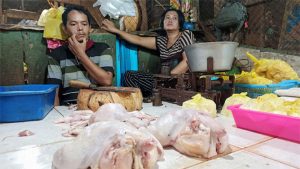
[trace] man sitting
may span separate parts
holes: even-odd
[[[77,6],[68,6],[65,10],[62,16],[64,32],[69,36],[68,40],[66,44],[57,48],[50,53],[48,67],[47,83],[52,84],[59,84],[60,88],[56,94],[55,105],[61,105],[76,104],[79,89],[73,88],[69,86],[69,80],[77,80],[88,83],[91,83],[103,86],[108,86],[112,85],[112,81],[114,74],[113,61],[111,55],[112,51],[106,43],[96,43],[89,39],[89,35],[91,28],[90,15],[83,7]]]

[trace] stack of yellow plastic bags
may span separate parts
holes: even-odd
[[[288,101],[281,98],[274,94],[267,94],[260,96],[255,99],[252,99],[246,96],[247,93],[242,93],[240,94],[235,94],[231,97],[227,98],[222,109],[221,114],[225,115],[226,116],[231,116],[231,111],[227,110],[227,107],[232,105],[241,104],[242,104],[241,108],[244,109],[259,111],[285,115],[291,116],[300,117],[300,98],[296,99],[293,101]]]
[[[299,78],[297,74],[289,64],[284,61],[276,59],[262,59],[258,60],[257,58],[248,52],[247,51],[247,55],[254,63],[254,67],[252,71],[250,72],[242,72],[242,74],[236,76],[236,83],[249,84],[265,84],[278,83],[284,80],[299,80]]]
[[[257,75],[257,73],[253,71],[249,72],[242,71],[242,73],[238,75],[236,75],[235,81],[236,83],[247,84],[272,84],[273,82],[273,81],[261,76]]]

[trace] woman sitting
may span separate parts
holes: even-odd
[[[131,43],[137,45],[150,49],[157,50],[159,51],[161,62],[161,67],[169,67],[170,71],[169,73],[173,75],[185,73],[188,69],[187,59],[186,55],[184,51],[184,47],[191,44],[195,41],[193,33],[188,30],[183,30],[184,19],[184,15],[180,10],[172,9],[168,9],[163,13],[161,21],[161,25],[163,26],[163,34],[156,37],[143,37],[136,35],[131,34],[120,30],[116,28],[112,22],[106,19],[102,23],[102,29],[118,35],[122,38]],[[143,94],[143,97],[148,97],[152,95],[152,90],[154,87],[154,79],[152,74],[142,72],[132,71],[127,71],[125,74],[125,86],[134,87],[140,88]]]

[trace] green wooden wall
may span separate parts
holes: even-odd
[[[41,84],[45,82],[47,62],[46,47],[46,43],[42,36],[44,32],[33,30],[0,30],[0,81],[0,85],[9,85],[24,84],[24,80],[23,61],[28,64],[29,69],[28,76],[29,84]],[[91,34],[91,38],[97,42],[105,42],[111,46],[113,54],[114,64],[115,62],[115,43],[116,37],[111,34],[105,34],[101,33],[97,34]]]
[[[43,83],[45,77],[45,73],[47,62],[46,51],[46,47],[43,43],[42,32],[38,31],[2,31],[1,29],[0,34],[1,43],[0,60],[1,65],[0,72],[0,85],[6,85],[23,84],[24,82],[23,61],[28,64],[29,68],[28,77],[30,83]]]
[[[160,72],[160,60],[158,52],[156,52],[156,51],[143,48],[139,48],[138,53],[138,62],[139,66],[138,68],[140,71],[157,74],[158,73]]]

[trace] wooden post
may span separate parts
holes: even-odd
[[[101,28],[102,20],[103,22],[104,18],[103,16],[98,9],[91,6],[92,7],[87,7],[87,9],[93,17],[99,27],[100,28]]]
[[[70,4],[79,5],[85,7],[87,9],[94,19],[99,27],[100,29],[103,19],[104,21],[104,18],[100,12],[97,7],[93,7],[93,4],[97,1],[95,0],[55,0],[55,2],[65,3],[66,4]]]
[[[3,24],[4,22],[4,17],[2,9],[3,7],[2,8],[3,0],[0,0],[0,24]]]
[[[5,17],[10,18],[25,19],[34,20],[38,20],[39,16],[39,14],[35,12],[27,11],[20,10],[14,9],[8,9],[3,12],[5,16]]]

